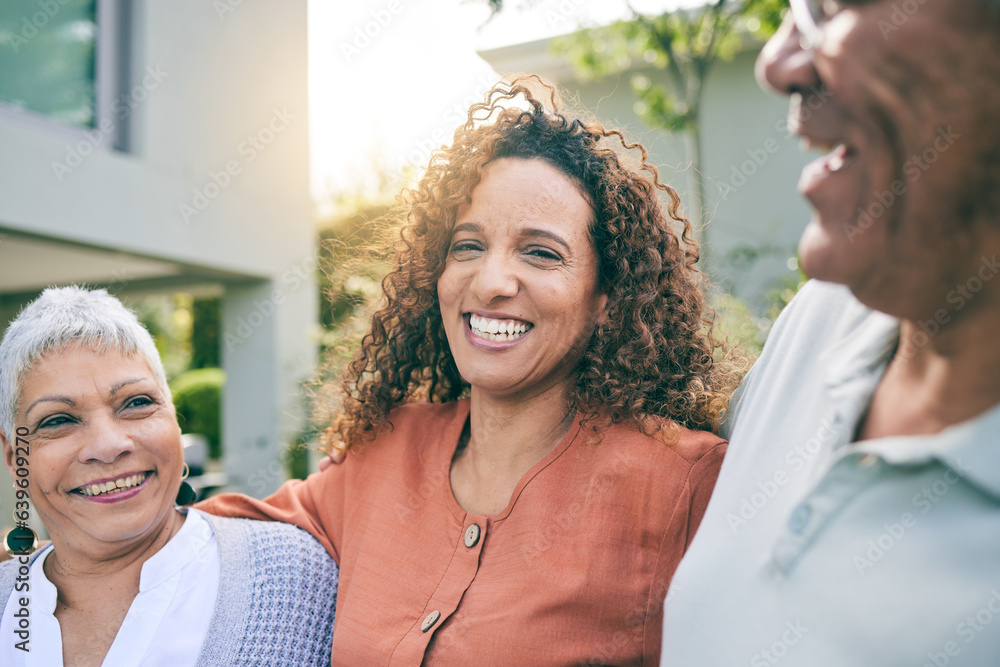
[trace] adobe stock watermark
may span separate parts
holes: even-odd
[[[884,531],[875,538],[868,540],[866,550],[852,557],[853,563],[859,574],[864,575],[903,539],[910,529],[917,525],[920,515],[926,514],[932,509],[946,496],[953,485],[959,482],[968,469],[959,459],[956,463],[957,470],[947,467],[941,478],[924,487],[912,497],[911,502],[918,514],[908,511],[902,513],[896,522],[883,524]]]
[[[266,466],[262,466],[248,476],[246,482],[250,487],[254,495],[258,497],[262,496],[275,483],[284,479],[286,470],[284,464],[279,460],[276,459],[269,462]]]
[[[239,158],[228,160],[222,169],[210,173],[209,180],[200,187],[193,188],[190,202],[181,202],[178,206],[178,211],[185,222],[190,223],[192,218],[200,215],[242,172],[244,166],[254,161],[288,126],[295,116],[284,109],[274,109],[271,117],[261,129],[250,135],[236,147]]]
[[[767,647],[762,649],[751,658],[750,663],[751,667],[769,667],[779,663],[788,653],[790,648],[798,643],[809,630],[799,619],[794,621],[786,621],[781,635]]]
[[[30,575],[30,554],[37,544],[34,533],[27,528],[31,510],[30,501],[29,461],[31,444],[27,439],[30,432],[27,427],[20,426],[15,429],[15,439],[9,461],[15,466],[13,470],[15,497],[15,508],[13,515],[15,527],[11,532],[18,538],[13,538],[9,534],[5,540],[5,548],[12,557],[17,557],[18,569],[11,597],[16,611],[12,614],[11,633],[16,636],[13,648],[28,653],[30,649],[31,630],[30,603],[31,580]],[[14,597],[13,592],[22,593],[20,597]]]
[[[318,266],[318,262],[315,256],[309,256],[284,271],[279,278],[280,287],[275,287],[264,300],[254,300],[252,308],[243,315],[236,318],[235,331],[226,331],[223,336],[223,340],[229,352],[242,345],[263,325],[265,321],[274,316],[278,309],[286,300],[288,295],[297,291],[308,282]]]
[[[942,651],[932,651],[927,653],[927,662],[923,663],[922,667],[944,667],[950,663],[951,659],[961,654],[963,644],[967,646],[973,642],[1000,614],[1000,590],[996,587],[989,590],[989,596],[981,607],[969,614],[956,625],[955,632],[956,638],[962,640],[962,645],[956,640],[949,640],[941,647]]]
[[[925,347],[940,330],[951,321],[953,314],[960,311],[982,290],[986,283],[992,280],[1000,271],[1000,265],[995,254],[990,257],[982,256],[978,270],[964,282],[955,285],[946,295],[945,300],[952,306],[950,309],[940,308],[935,311],[933,318],[926,320],[918,320],[916,324],[919,329],[910,339],[900,342],[900,347],[896,354],[902,358],[912,358],[921,348]]]
[[[230,14],[235,12],[237,8],[241,6],[244,0],[213,0],[213,8],[215,11],[219,20],[222,21]]]
[[[6,32],[4,41],[10,45],[14,53],[18,54],[20,49],[38,34],[40,30],[44,29],[49,23],[70,0],[38,0],[36,4],[41,9],[30,16],[22,16],[20,30],[16,32]]]
[[[747,159],[738,164],[733,164],[728,178],[726,182],[727,186],[723,199],[746,185],[770,159],[775,154],[781,150],[782,146],[778,139],[787,140],[794,135],[788,116],[784,116],[775,123],[774,130],[776,135],[768,137],[760,146],[746,149]],[[818,112],[834,94],[824,88],[814,86],[803,94],[796,122],[803,123],[809,120],[814,113]]]
[[[487,92],[492,89],[496,82],[481,74],[477,81],[477,87],[459,103],[455,103],[442,114],[442,125],[432,130],[427,138],[416,140],[414,144],[414,149],[409,151],[407,155],[400,157],[397,167],[399,173],[404,173],[409,169],[418,169],[428,164],[432,153],[450,140],[454,129],[465,124],[467,120],[468,109],[474,104],[483,100]]]
[[[101,118],[95,129],[85,133],[84,138],[74,144],[67,145],[63,161],[52,161],[51,166],[54,174],[60,183],[98,149],[102,141],[116,131],[116,124],[125,120],[169,75],[160,65],[148,66],[141,81],[129,91],[119,96],[112,105],[111,111],[115,118],[115,122],[109,117]]]
[[[824,418],[821,422],[817,433],[803,443],[797,443],[786,455],[784,461],[787,468],[777,469],[769,479],[755,481],[756,490],[741,498],[737,510],[729,512],[725,515],[727,523],[733,534],[737,534],[739,529],[749,524],[791,479],[791,475],[799,472],[825,447],[829,446],[836,438],[837,433],[831,420]]]
[[[345,61],[349,63],[370,45],[372,40],[376,40],[402,10],[401,0],[390,0],[383,9],[374,10],[370,12],[370,19],[362,25],[355,27],[352,41],[341,41],[339,46]]]
[[[565,546],[568,537],[586,530],[587,516],[584,502],[567,498],[565,504],[553,509],[546,522],[536,534],[533,540],[524,547],[523,553],[529,567],[552,548]],[[613,492],[614,488],[622,483],[631,467],[630,458],[619,450],[615,450],[615,458],[604,467],[601,472],[591,478],[585,492],[579,495],[579,499],[606,497]]]
[[[133,280],[132,276],[128,275],[128,270],[124,268],[113,270],[111,276],[113,280],[105,286],[107,290],[113,294],[118,290],[122,289]]]
[[[877,26],[885,40],[888,40],[890,35],[896,32],[919,10],[922,5],[926,4],[927,0],[903,0],[903,2],[893,4],[891,13],[888,21],[881,19],[877,22]]]
[[[554,9],[550,8],[545,10],[544,15],[549,27],[552,28],[559,27],[568,20],[580,11],[582,7],[589,4],[592,0],[561,0]]]
[[[925,172],[961,137],[949,127],[937,129],[937,135],[932,144],[919,155],[913,155],[902,165],[902,171],[906,179],[895,179],[888,190],[876,192],[874,196],[877,201],[871,202],[866,209],[862,207],[857,208],[857,224],[846,224],[845,232],[850,242],[854,243],[856,238],[862,235],[895,204],[898,197],[902,197],[907,191],[910,184],[916,183]]]

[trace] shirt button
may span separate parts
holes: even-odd
[[[439,611],[435,610],[426,616],[421,625],[421,630],[425,633],[433,627],[440,617],[441,615]]]
[[[807,504],[802,504],[795,508],[790,517],[788,522],[788,526],[794,533],[801,533],[807,524],[812,514],[812,508]]]
[[[467,529],[464,536],[464,542],[466,547],[471,548],[477,544],[480,538],[481,530],[477,524],[472,524]]]

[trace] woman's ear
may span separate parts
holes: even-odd
[[[601,293],[598,298],[597,309],[595,315],[595,322],[596,326],[604,326],[608,321],[608,313],[607,311],[608,297],[606,293]]]
[[[4,433],[0,433],[0,444],[2,444],[4,463],[12,479],[15,479],[15,475],[13,462],[13,449]]]

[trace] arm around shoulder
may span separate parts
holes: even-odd
[[[297,526],[312,535],[339,562],[338,540],[339,528],[342,523],[344,466],[336,466],[323,472],[311,474],[306,480],[288,480],[273,494],[262,500],[238,493],[227,493],[212,497],[195,505],[198,510],[219,516],[283,522]]]

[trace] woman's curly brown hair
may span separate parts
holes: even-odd
[[[712,335],[713,316],[700,290],[701,274],[695,267],[699,254],[691,223],[679,214],[680,200],[674,189],[661,183],[643,145],[627,142],[621,132],[566,116],[560,110],[555,90],[543,83],[550,95],[549,110],[532,92],[524,78],[494,86],[483,103],[472,105],[466,123],[455,132],[453,145],[435,152],[419,185],[399,196],[406,218],[394,248],[394,267],[382,281],[386,304],[372,316],[371,328],[343,378],[343,412],[326,433],[327,442],[340,439],[347,448],[370,438],[388,423],[389,412],[400,403],[416,400],[456,401],[469,391],[452,357],[442,322],[436,287],[443,270],[459,206],[468,203],[487,163],[503,158],[540,159],[561,170],[576,183],[592,205],[591,239],[599,258],[599,287],[607,296],[607,316],[595,329],[578,365],[578,376],[571,398],[590,420],[631,423],[649,433],[666,427],[671,421],[691,429],[717,430],[740,374],[738,366],[720,361],[722,346]],[[625,165],[617,151],[641,157],[636,171]],[[670,201],[665,210],[655,190],[666,191]],[[520,95],[528,108],[508,104]]]

